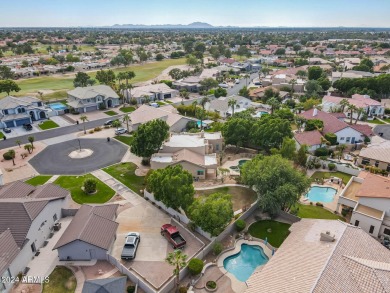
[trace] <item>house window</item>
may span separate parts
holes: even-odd
[[[348,137],[346,138],[346,142],[350,142],[350,139],[352,138]]]
[[[53,216],[53,220],[54,222],[57,221],[57,214],[54,214]]]
[[[359,226],[359,223],[361,223],[357,220],[355,220],[355,226]]]
[[[198,170],[197,173],[198,176],[203,176],[204,175],[204,171],[202,170]]]
[[[4,111],[4,115],[8,115],[9,111],[8,113],[8,110],[4,110],[3,113]]]
[[[379,161],[376,161],[375,163],[375,167],[378,167],[379,165]]]
[[[390,229],[389,228],[385,228],[383,233],[390,236]]]
[[[370,160],[366,158],[363,158],[362,163],[363,165],[367,165],[370,164]]]
[[[372,225],[371,224],[369,231],[370,235],[371,234],[374,232],[374,228],[376,228]]]
[[[344,140],[344,137],[341,137],[340,140]]]
[[[216,144],[216,149],[218,152],[219,148],[219,144]],[[389,166],[390,166],[390,165],[389,164]]]

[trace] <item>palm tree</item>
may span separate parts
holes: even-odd
[[[15,143],[20,147],[21,147],[20,144],[21,146],[21,141],[20,140],[16,140]]]
[[[123,122],[126,123],[127,127],[127,129],[128,133],[130,133],[129,128],[129,123],[131,120],[129,115],[127,114],[126,113],[123,117]]]
[[[231,107],[232,109],[232,116],[234,115],[235,107],[237,104],[237,100],[233,98],[230,98],[228,101],[228,107]]]
[[[33,149],[34,147],[33,142],[34,144],[35,138],[33,136],[29,136],[28,139],[28,140],[30,143],[32,147]]]
[[[345,144],[341,144],[337,146],[336,147],[337,152],[338,150],[337,156],[339,161],[340,161],[342,156],[343,152],[347,147]]]
[[[183,100],[188,98],[189,96],[189,91],[188,93],[187,89],[182,89],[179,93],[179,94],[182,99],[182,103],[183,101]]]
[[[116,127],[117,129],[121,126],[121,122],[118,120],[114,120],[112,123],[112,127]]]
[[[26,144],[25,146],[24,144],[24,149],[28,151],[29,154],[33,153],[32,152],[32,146],[30,144]]]
[[[357,112],[357,107],[355,105],[349,104],[347,107],[348,112],[349,110],[350,116],[350,124],[352,124],[353,114],[356,110]]]
[[[126,89],[130,90],[129,95],[131,98],[131,90],[133,87],[130,83],[129,85],[129,80],[133,79],[136,75],[135,75],[134,71],[126,71],[125,73],[124,71],[124,75],[126,82]]]
[[[279,101],[274,97],[273,97],[269,99],[268,98],[267,105],[268,103],[271,107],[271,114],[273,114],[274,110],[278,109],[280,105]]]
[[[250,75],[249,74],[245,74],[244,77],[246,81],[246,88],[248,85],[248,80],[250,77]]]
[[[356,114],[357,114],[355,122],[355,126],[356,125],[358,120],[361,119],[362,119],[363,115],[364,117],[365,112],[364,108],[357,108]]]
[[[347,99],[343,99],[340,101],[341,111],[343,114],[345,109],[345,108],[349,106],[349,101]]]
[[[16,165],[14,161],[16,153],[15,154],[15,150],[11,149],[9,150],[8,151],[9,156],[12,158],[13,165],[15,166]]]
[[[81,117],[80,115],[80,120],[83,122],[84,134],[86,134],[85,122],[88,121],[88,117],[86,115],[82,115]]]
[[[297,82],[295,79],[291,79],[289,82],[290,85],[291,83],[291,93],[294,93],[294,85],[298,83]]]
[[[180,283],[179,274],[181,269],[186,266],[186,263],[187,255],[183,254],[184,253],[180,250],[176,250],[173,252],[169,253],[166,259],[165,260],[168,264],[174,267],[174,268],[173,272],[176,277],[176,291],[178,290],[179,284]]]
[[[202,106],[203,110],[205,110],[205,107],[206,103],[210,101],[211,100],[207,97],[203,97],[200,102],[199,104]]]

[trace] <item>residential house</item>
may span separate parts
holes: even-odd
[[[360,71],[348,70],[349,71],[341,72],[336,71],[332,72],[332,83],[342,78],[350,78],[354,79],[354,78],[373,77],[374,75],[373,73]]]
[[[25,124],[30,124],[38,120],[47,119],[50,115],[54,115],[52,110],[44,107],[43,103],[40,99],[33,97],[19,97],[7,96],[0,100],[0,128],[5,128],[21,126]]]
[[[357,176],[352,176],[348,183],[339,196],[337,207],[337,211],[339,211],[340,206],[349,207],[352,211],[350,222],[353,225],[360,227],[366,232],[375,237],[390,236],[390,179],[385,177],[366,172],[362,172]]]
[[[126,276],[120,276],[122,277],[109,278],[95,279],[91,280],[87,280],[85,281],[83,286],[82,293],[104,293],[117,292],[119,293],[126,292],[126,288],[127,278]]]
[[[246,293],[296,293],[311,292],[315,293],[336,292],[352,293],[359,292],[386,292],[390,281],[390,251],[361,229],[337,220],[303,219],[290,227],[290,233],[287,238],[261,270],[255,271],[247,281]]]
[[[170,132],[181,132],[185,130],[188,122],[193,121],[197,121],[197,119],[180,115],[175,107],[168,105],[157,108],[147,105],[142,105],[133,112],[129,114],[133,131],[137,130],[140,125],[156,119],[161,119],[167,122],[170,128]]]
[[[250,90],[249,97],[253,100],[261,99],[264,97],[266,89],[271,89],[275,92],[279,93],[279,97],[283,100],[290,98],[290,93],[285,91],[279,91],[279,89],[275,87],[271,86],[267,86],[265,87],[261,87]]]
[[[231,64],[231,66],[232,68],[237,69],[241,72],[251,72],[252,70],[252,64],[248,62],[235,62]]]
[[[365,165],[374,166],[385,171],[390,172],[390,141],[383,141],[379,143],[373,143],[362,149],[359,154],[356,163],[358,165]]]
[[[178,91],[176,89],[172,89],[167,85],[164,83],[160,83],[158,84],[154,84],[143,86],[137,87],[131,90],[131,98],[132,98],[136,99],[139,104],[147,97],[152,101],[158,100],[162,100],[172,98],[177,96],[178,95]]]
[[[50,237],[54,225],[61,217],[62,210],[67,204],[69,197],[69,191],[51,183],[36,187],[20,181],[15,182],[1,186],[0,191],[0,275],[4,281],[10,278],[16,278],[20,272],[27,272],[26,266]],[[0,292],[8,292],[14,284],[7,282],[0,282]]]
[[[84,113],[106,108],[110,108],[115,107],[120,105],[120,99],[117,93],[110,87],[106,85],[95,85],[97,86],[78,87],[68,92],[68,105],[76,111],[80,113]]]
[[[184,89],[190,92],[197,92],[199,91],[201,87],[200,82],[202,80],[200,77],[196,76],[191,76],[180,80],[174,81],[172,83],[175,88],[176,89],[180,91],[180,90]]]
[[[315,108],[304,112],[298,115],[308,120],[317,119],[323,121],[323,128],[320,132],[324,135],[328,133],[334,133],[337,137],[337,142],[340,144],[353,144],[363,142],[365,138],[371,136],[372,132],[371,128],[367,125],[350,125],[343,121],[337,118],[339,114],[335,113],[328,113],[318,110]]]
[[[322,110],[326,112],[331,112],[337,110],[341,108],[340,104],[342,100],[346,100],[352,105],[360,109],[364,109],[364,112],[358,116],[359,113],[355,112],[351,115],[353,119],[362,119],[365,115],[369,118],[376,117],[376,116],[383,117],[385,107],[380,104],[382,103],[372,99],[367,95],[353,94],[351,99],[342,97],[330,96],[328,95],[323,97],[322,102]],[[351,116],[350,112],[346,106],[344,109],[344,111],[349,118]]]
[[[293,74],[280,73],[276,73],[278,74],[269,75],[265,77],[262,81],[262,85],[265,86],[271,86],[280,90],[282,88],[288,88],[292,89],[296,92],[302,92],[304,91],[304,87],[306,82],[303,79],[297,78],[297,76]],[[296,67],[295,69],[292,69],[295,71]]]
[[[308,147],[308,151],[312,153],[317,149],[323,146],[324,145],[323,141],[323,137],[319,131],[317,130],[312,130],[314,131],[296,132],[294,134],[294,139],[296,143],[296,145],[297,151],[302,145],[306,145]]]
[[[234,107],[234,113],[238,113],[239,112],[244,111],[251,107],[251,100],[247,98],[241,96],[237,96],[233,95],[235,96],[223,97],[218,98],[206,103],[205,108],[206,110],[210,111],[214,111],[220,114],[221,117],[225,118],[232,115],[233,114],[233,110],[232,106],[229,106],[229,100],[233,99],[237,102],[235,106]]]
[[[186,170],[191,173],[194,178],[199,179],[211,179],[216,178],[218,165],[216,152],[221,152],[223,141],[222,136],[220,132],[214,133],[203,133],[189,134],[172,134],[167,142],[164,143],[160,151],[152,156],[150,163],[153,170],[165,168],[170,165],[175,165],[179,164]]]
[[[93,206],[89,205],[82,205],[56,244],[53,249],[57,249],[59,260],[90,260],[95,259],[102,260],[106,260],[106,255],[111,249],[116,238],[116,231],[119,224],[115,222],[118,205],[114,204],[108,205]]]

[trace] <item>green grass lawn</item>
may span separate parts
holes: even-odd
[[[67,91],[63,90],[64,91],[57,91],[49,94],[43,95],[42,99],[47,101],[52,100],[66,99],[67,97]]]
[[[137,193],[140,194],[140,190],[143,190],[145,187],[144,180],[144,176],[137,176],[135,175],[135,171],[137,167],[135,164],[131,163],[120,163],[103,169],[103,172],[104,171],[109,174],[122,183]]]
[[[0,139],[3,139],[4,135],[4,133],[0,131]]]
[[[129,106],[127,107],[122,107],[119,109],[121,112],[128,113],[135,111],[135,107]]]
[[[367,120],[368,123],[370,123],[379,125],[386,124],[380,120],[376,119],[372,120]]]
[[[230,186],[228,187],[222,187],[213,189],[205,190],[196,190],[195,192],[196,196],[207,196],[211,194],[216,193],[230,194],[232,197],[233,210],[236,211],[243,208],[243,207],[247,207],[251,205],[252,203],[256,201],[257,196],[255,192],[251,189],[243,187],[237,186]]]
[[[61,176],[53,182],[70,191],[73,200],[79,204],[90,203],[104,203],[108,201],[115,195],[115,191],[91,174],[87,174],[82,176]],[[92,178],[97,180],[97,193],[89,195],[85,193],[82,188],[84,181],[88,178]]]
[[[344,221],[344,218],[329,211],[321,207],[316,206],[312,205],[308,205],[298,204],[298,208],[299,208],[297,216],[301,218],[325,219],[332,219],[336,220],[339,219]]]
[[[127,136],[121,135],[123,136],[115,136],[114,138],[128,145],[129,147],[134,138],[132,137],[134,136]]]
[[[292,225],[271,220],[263,220],[256,222],[251,225],[248,230],[250,234],[254,237],[259,238],[265,240],[266,237],[269,243],[273,246],[278,248],[280,246],[290,233],[288,229]]]
[[[38,125],[40,129],[45,130],[51,129],[59,127],[59,125],[53,121],[49,120],[48,120],[46,121],[45,121],[39,124]]]
[[[33,78],[17,80],[16,82],[22,90],[16,93],[10,93],[14,96],[23,96],[27,94],[34,94],[41,90],[66,91],[74,88],[73,83],[75,72],[70,74],[66,74],[59,76],[44,76]],[[147,81],[156,78],[164,70],[170,66],[177,65],[182,65],[186,63],[186,58],[180,58],[178,59],[166,59],[162,61],[142,64],[136,64],[131,66],[112,69],[116,73],[127,71],[135,71],[136,77],[130,81],[132,84]],[[96,78],[96,71],[91,72],[87,72],[92,78]],[[6,96],[6,93],[1,93],[0,98]],[[55,95],[53,93],[49,95]]]
[[[315,179],[320,179],[324,178],[327,179],[331,177],[337,177],[342,179],[344,184],[347,184],[350,179],[353,176],[348,174],[340,172],[324,172],[316,171],[311,177],[311,178],[314,183]]]
[[[157,101],[157,104],[160,106],[165,106],[166,104],[166,103],[161,101]]]
[[[31,178],[25,181],[25,182],[34,186],[42,185],[46,183],[52,176],[44,175],[38,175],[38,176]]]
[[[166,103],[170,104],[174,103],[173,102],[169,100],[165,100]]]
[[[43,288],[42,292],[45,293],[71,293],[75,292],[76,287],[77,283],[76,279],[72,271],[69,269],[65,267],[61,266],[57,266],[49,276],[49,282],[43,284]]]
[[[118,113],[114,111],[110,110],[111,111],[105,111],[104,113],[109,116],[113,116],[118,115]]]

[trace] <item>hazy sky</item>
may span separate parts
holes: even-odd
[[[196,21],[206,22],[216,26],[222,25],[243,26],[288,26],[298,27],[321,26],[329,27],[340,26],[377,27],[390,27],[390,0],[247,0],[12,0],[0,0],[0,27],[69,26],[103,26],[117,24],[186,24]]]

